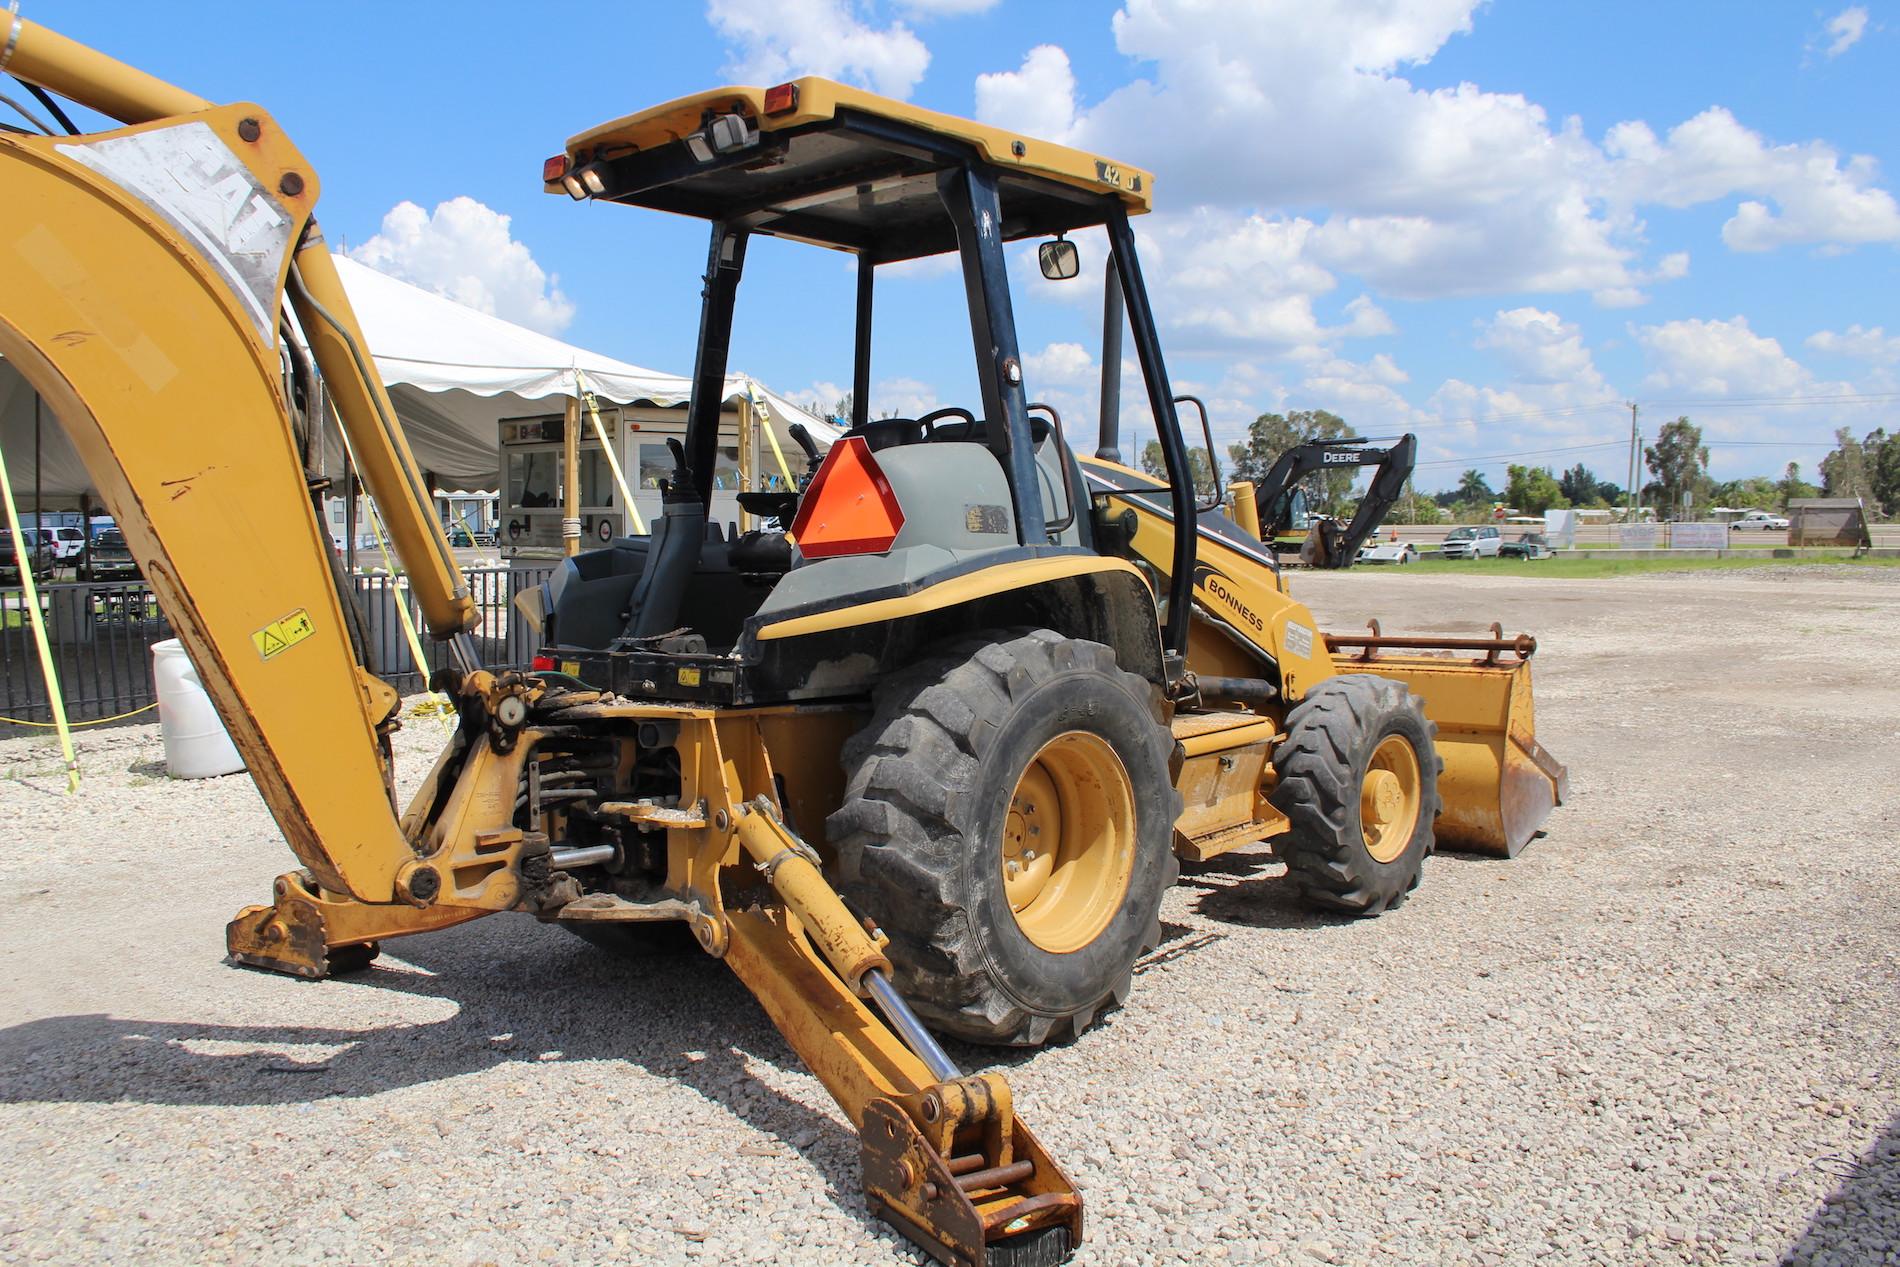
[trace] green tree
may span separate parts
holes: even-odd
[[[1645,464],[1654,476],[1653,486],[1661,501],[1660,517],[1673,518],[1681,512],[1684,493],[1693,494],[1698,502],[1705,501],[1710,487],[1707,471],[1709,456],[1708,448],[1702,443],[1701,431],[1684,416],[1662,426],[1655,445],[1645,447]]]
[[[1559,483],[1548,468],[1512,465],[1508,468],[1508,481],[1505,498],[1508,505],[1521,514],[1540,515],[1552,508],[1567,509],[1570,504]]]
[[[1791,499],[1811,498],[1819,495],[1819,489],[1801,477],[1799,463],[1789,462],[1786,466],[1782,480],[1777,483],[1778,504],[1775,508],[1786,512]]]
[[[1884,428],[1877,428],[1858,441],[1843,427],[1836,431],[1836,449],[1819,463],[1824,491],[1829,497],[1859,497],[1871,513],[1892,516],[1900,513],[1900,434],[1889,436]]]
[[[1401,496],[1394,506],[1388,521],[1416,525],[1435,525],[1442,522],[1443,516],[1438,502],[1432,497],[1418,494],[1413,479],[1408,478]]]
[[[1204,498],[1214,492],[1214,480],[1207,449],[1202,446],[1188,448],[1189,465],[1197,493]],[[1144,447],[1140,461],[1140,470],[1157,478],[1166,479],[1166,469],[1163,451],[1159,440],[1149,440]]]
[[[1474,506],[1480,503],[1490,503],[1496,500],[1496,495],[1481,472],[1476,469],[1467,469],[1462,475],[1455,491],[1455,502]]]
[[[1580,463],[1563,473],[1559,480],[1560,491],[1572,506],[1590,506],[1604,496],[1599,490],[1603,487],[1595,475],[1584,465]]]
[[[1352,432],[1343,419],[1325,410],[1298,410],[1287,414],[1263,413],[1250,425],[1246,441],[1229,446],[1229,456],[1233,468],[1231,479],[1261,482],[1281,454],[1308,440],[1346,438]],[[1357,473],[1356,467],[1317,473],[1304,482],[1310,508],[1317,512],[1337,513],[1345,507]]]
[[[1821,460],[1820,469],[1825,495],[1831,497],[1856,497],[1870,501],[1872,492],[1868,468],[1867,456],[1860,442],[1855,439],[1848,428],[1842,427],[1835,432],[1836,449]]]
[[[1742,479],[1717,483],[1709,490],[1712,504],[1735,509],[1754,509],[1773,510],[1779,507],[1781,494],[1777,483],[1764,476],[1751,476]]]
[[[1878,505],[1880,513],[1889,517],[1900,515],[1900,433],[1888,436],[1883,429],[1877,429],[1863,440],[1863,451],[1869,467],[1869,477],[1874,500]]]

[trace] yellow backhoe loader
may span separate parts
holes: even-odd
[[[1528,640],[1329,636],[1288,593],[1269,549],[1197,497],[1128,218],[1149,206],[1148,172],[817,80],[705,92],[576,135],[541,173],[549,191],[697,216],[711,223],[691,417],[653,532],[570,560],[535,604],[548,647],[532,669],[484,668],[471,635],[478,621],[313,217],[318,177],[266,110],[213,104],[15,16],[4,17],[0,69],[124,124],[83,136],[0,133],[0,350],[52,405],[80,452],[301,864],[227,928],[235,961],[315,978],[368,964],[381,941],[517,910],[608,940],[678,923],[737,973],[859,1129],[868,1205],[943,1263],[1061,1262],[1082,1237],[1082,1198],[1019,1117],[1003,1076],[960,1073],[931,1033],[1026,1045],[1077,1034],[1124,997],[1178,864],[1267,838],[1314,902],[1370,914],[1403,900],[1435,843],[1514,853],[1562,796],[1563,774],[1532,736]],[[775,234],[858,256],[855,417],[798,488],[746,495],[765,527],[739,535],[707,522],[728,340],[748,240]],[[1104,399],[1101,457],[1077,458],[1055,410],[1032,401],[1012,318],[1005,243],[1035,237],[1046,277],[1077,274],[1075,230],[1106,230],[1112,341],[1131,331],[1169,475],[1151,480],[1115,460],[1119,405]],[[454,663],[435,678],[459,710],[454,734],[406,809],[395,804],[387,736],[398,723],[397,693],[368,670],[358,619],[315,509],[325,400],[332,402],[430,630]],[[873,280],[878,266],[953,251],[962,267],[981,399],[913,420],[868,417]]]

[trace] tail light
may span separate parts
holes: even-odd
[[[791,532],[801,551],[808,560],[889,551],[906,519],[892,487],[862,437],[848,437],[834,443],[803,496]]]
[[[557,662],[553,657],[543,654],[535,654],[531,660],[531,670],[539,672],[550,672],[557,670]]]
[[[569,159],[567,155],[563,153],[544,160],[543,171],[543,180],[544,184],[554,183],[562,180],[567,172]]]
[[[764,94],[763,113],[773,115],[791,112],[798,107],[798,84],[787,82],[768,88]]]

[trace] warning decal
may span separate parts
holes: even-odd
[[[1294,621],[1288,621],[1285,630],[1284,645],[1290,655],[1299,658],[1309,658],[1313,655],[1314,637],[1314,630]]]
[[[252,640],[262,659],[268,661],[297,643],[309,637],[315,632],[313,623],[306,610],[300,609],[254,632]]]

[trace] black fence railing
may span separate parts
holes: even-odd
[[[155,701],[151,646],[175,635],[144,581],[41,585],[39,593],[67,715],[71,721],[96,721],[143,708]],[[405,695],[425,688],[429,673],[447,664],[447,647],[428,638],[404,577],[358,575],[353,580],[367,619],[372,659],[381,676]],[[539,632],[513,608],[514,594],[545,581],[551,568],[473,568],[464,572],[482,617],[473,637],[484,666],[524,667],[539,647]],[[50,723],[52,710],[21,587],[0,587],[0,737],[23,732],[7,721]],[[406,606],[423,645],[425,665],[418,667],[398,614],[398,603]]]
[[[354,578],[366,617],[373,664],[379,675],[404,694],[425,689],[429,673],[448,665],[448,646],[429,639],[404,577],[370,573]],[[525,667],[540,646],[539,632],[513,608],[513,596],[548,579],[551,567],[466,569],[464,573],[481,617],[473,636],[481,662],[488,667]],[[418,668],[398,610],[398,603],[405,605],[423,648],[426,666]]]

